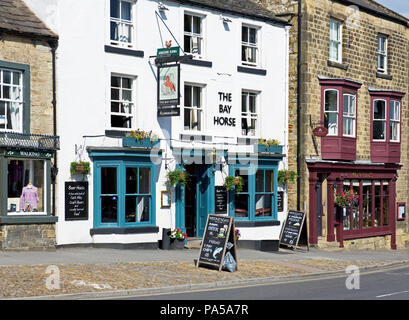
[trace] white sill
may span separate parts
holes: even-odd
[[[28,212],[30,213],[24,212],[8,212],[7,215],[10,216],[32,216],[43,215],[47,215],[47,213],[45,212]]]

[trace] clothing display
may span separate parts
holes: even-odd
[[[23,188],[21,197],[20,198],[20,211],[31,211],[35,209],[37,209],[37,205],[39,201],[38,192],[38,188],[30,184]]]

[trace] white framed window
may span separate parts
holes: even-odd
[[[385,141],[386,139],[386,101],[384,100],[374,100],[373,113],[373,140],[380,141]]]
[[[388,41],[386,36],[379,34],[378,35],[377,55],[377,66],[378,72],[385,73],[387,72],[387,47]]]
[[[203,97],[204,87],[199,85],[185,84],[184,89],[184,130],[189,131],[203,131]]]
[[[243,65],[256,66],[259,64],[259,32],[260,32],[259,28],[250,26],[242,25],[242,57],[241,57]]]
[[[330,60],[335,62],[342,63],[342,23],[339,21],[331,18],[330,21],[330,29],[329,58]]]
[[[184,52],[199,56],[203,56],[203,43],[204,45],[203,36],[203,23],[204,17],[187,13],[184,13]]]
[[[259,113],[258,101],[259,93],[250,91],[242,90],[242,105],[241,122],[242,136],[256,136],[258,131],[258,123],[259,117],[258,113]]]
[[[111,88],[110,111],[110,127],[118,129],[129,129],[134,127],[135,101],[135,88],[135,77],[130,77],[122,76],[111,74]]]
[[[135,1],[129,0],[110,0],[110,44],[125,47],[130,48],[134,47],[134,39],[135,25],[133,16],[135,15],[133,13],[135,5]]]
[[[338,97],[339,93],[338,90],[328,89],[330,90],[325,90],[324,95],[324,125],[328,130],[328,135],[338,135],[338,122],[339,102]]]
[[[401,141],[400,140],[400,103],[399,101],[391,100],[390,103],[390,141],[397,142]]]
[[[356,119],[356,96],[357,95],[345,93],[347,94],[343,94],[343,134],[344,136],[355,137]]]
[[[23,81],[22,72],[16,70],[1,68],[0,71],[0,131],[5,131],[22,132],[23,123]]]

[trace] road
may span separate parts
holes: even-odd
[[[393,267],[385,269],[363,272],[358,272],[342,273],[313,278],[301,278],[284,282],[278,282],[260,285],[245,286],[194,291],[166,294],[160,294],[140,296],[131,296],[123,297],[120,299],[141,300],[236,300],[353,300],[409,300],[409,266],[405,266]],[[348,284],[351,289],[347,289]]]

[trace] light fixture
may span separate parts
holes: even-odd
[[[227,18],[222,15],[220,15],[220,20],[224,21],[222,22],[224,23],[233,22],[228,18]]]
[[[158,10],[163,12],[164,11],[169,10],[162,2],[158,2]]]

